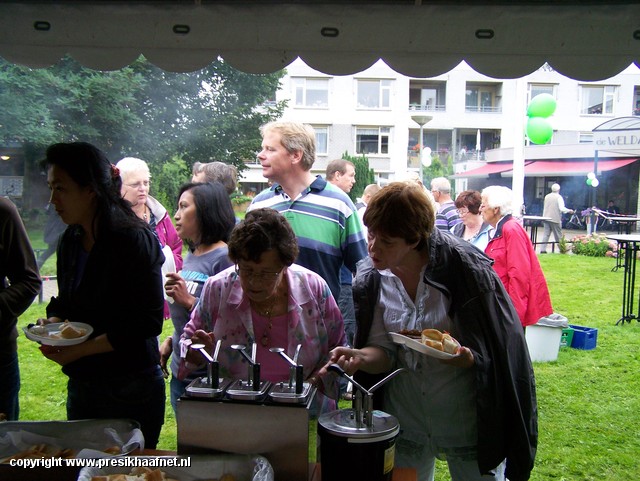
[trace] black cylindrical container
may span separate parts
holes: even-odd
[[[333,481],[344,479],[375,481],[391,481],[395,457],[395,443],[399,430],[399,423],[395,417],[381,411],[373,411],[373,427],[356,427],[355,418],[355,413],[353,409],[344,409],[325,414],[318,418],[318,428],[319,444],[318,455],[321,465],[322,481]]]

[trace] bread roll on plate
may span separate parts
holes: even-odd
[[[456,354],[459,343],[447,333],[443,333],[436,329],[423,329],[421,337],[421,342],[427,346],[450,354]]]

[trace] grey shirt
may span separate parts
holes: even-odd
[[[233,265],[233,263],[229,260],[227,247],[222,247],[198,256],[191,253],[187,254],[180,274],[186,282],[188,293],[199,299],[205,282],[210,277]],[[177,377],[180,363],[180,337],[183,331],[184,327],[188,322],[190,318],[190,314],[186,308],[174,302],[170,305],[171,317],[174,325],[173,342],[173,352],[171,360],[171,370],[173,375]],[[204,372],[192,372],[190,379],[204,375]]]

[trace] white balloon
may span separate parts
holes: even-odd
[[[595,177],[592,181],[591,186],[593,187],[597,187],[599,184],[599,180],[596,178]]]
[[[595,179],[596,177],[594,173],[593,172],[589,172],[587,176],[590,179]]]
[[[431,155],[432,151],[430,147],[425,147],[422,151],[422,164],[425,168],[430,166],[432,162]]]

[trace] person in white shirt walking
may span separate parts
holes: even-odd
[[[559,242],[562,236],[562,213],[573,213],[574,211],[566,207],[563,198],[559,193],[560,189],[560,184],[554,183],[551,187],[551,192],[545,196],[544,203],[543,216],[552,219],[544,222],[544,229],[542,241],[542,254],[546,253],[547,243],[552,232],[556,243]]]

